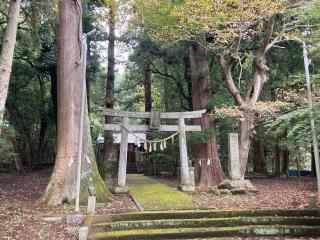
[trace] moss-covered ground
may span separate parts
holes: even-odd
[[[195,206],[193,204],[192,196],[174,189],[166,185],[152,179],[148,177],[138,174],[127,174],[127,186],[128,184],[130,194],[140,203],[145,210],[168,210],[187,209],[191,209]]]

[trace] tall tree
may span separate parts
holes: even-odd
[[[19,15],[21,0],[11,0],[10,2],[6,28],[4,36],[0,58],[0,135],[1,133],[1,128],[5,106],[5,104],[7,97],[10,77],[15,46]]]
[[[75,199],[76,187],[77,152],[78,153],[80,120],[80,110],[81,94],[83,75],[82,68],[84,63],[83,58],[86,53],[82,52],[82,0],[73,1],[61,0],[59,7],[58,46],[58,103],[57,152],[54,170],[46,190],[41,200],[48,205],[57,205],[67,202],[71,203]],[[81,184],[81,193],[80,201],[85,202],[88,196],[92,195],[96,196],[99,201],[107,201],[112,199],[111,195],[100,176],[97,168],[93,149],[91,144],[90,127],[88,113],[87,102],[85,102],[83,145]]]
[[[116,16],[116,0],[106,1],[108,8],[109,8],[108,23],[109,32],[108,37],[108,60],[107,73],[106,94],[106,104],[105,104],[107,108],[114,108],[114,91],[115,69],[115,38]],[[100,168],[100,173],[103,178],[105,177],[107,169],[108,160],[111,155],[111,153],[114,149],[113,148],[113,137],[106,137],[112,133],[108,132],[105,132],[105,137],[103,155],[102,162]],[[112,123],[112,117],[106,115],[105,120],[106,124]]]
[[[209,129],[211,133],[211,137],[204,142],[195,145],[196,168],[199,186],[206,186],[208,187],[219,184],[225,177],[218,156],[218,152],[216,140],[215,125],[214,119],[212,114],[212,110],[209,106],[209,102],[212,97],[212,90],[209,83],[209,68],[208,61],[206,57],[206,50],[200,45],[206,45],[206,33],[200,33],[198,39],[199,43],[194,43],[190,48],[190,61],[191,67],[193,110],[207,109],[207,111],[202,118],[196,120],[197,124],[201,125],[202,129]]]

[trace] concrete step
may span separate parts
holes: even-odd
[[[284,216],[293,217],[320,217],[320,210],[284,210],[278,209],[276,210],[223,210],[225,211],[217,210],[185,210],[163,211],[149,211],[118,214],[91,216],[89,217],[93,218],[93,222],[119,221],[125,221],[148,220],[154,220],[177,219],[190,219],[213,218],[219,218],[242,217],[263,217],[271,216],[286,217]]]
[[[229,240],[244,236],[304,236],[313,236],[320,237],[320,214],[319,210],[239,210],[233,211],[199,210],[144,212],[139,212],[120,214],[89,216],[85,218],[84,225],[90,227],[90,235],[89,239],[137,239],[141,240],[146,239],[152,240],[163,239],[217,239],[227,237]]]
[[[113,239],[124,240],[141,240],[150,239],[154,240],[161,239],[183,239],[190,238],[188,239],[197,238],[221,237],[248,236],[288,236],[320,236],[320,225],[314,226],[288,225],[276,225],[272,226],[258,225],[247,225],[245,226],[223,227],[210,227],[188,228],[174,228],[152,229],[154,228],[146,229],[120,230],[116,230],[103,232],[98,232],[91,235],[90,239],[109,240]]]
[[[233,226],[256,225],[307,225],[309,226],[320,225],[320,217],[286,217],[265,216],[261,217],[242,217],[220,218],[212,218],[190,219],[176,219],[154,220],[121,221],[111,222],[102,222],[96,223],[92,226],[92,230],[97,232],[100,231],[107,231],[132,229],[167,228],[187,228],[210,227],[222,227]]]

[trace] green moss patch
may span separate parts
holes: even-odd
[[[167,185],[163,184],[145,176],[137,174],[127,174],[127,184],[129,188],[129,191],[142,206],[146,210],[165,210],[188,209],[192,209],[194,206],[192,196],[169,187]]]

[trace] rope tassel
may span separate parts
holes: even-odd
[[[147,151],[147,142],[145,140],[144,145],[144,150]]]
[[[167,146],[166,140],[164,140],[163,145],[164,148],[168,147]]]
[[[149,148],[149,152],[152,152],[152,144],[150,142]]]
[[[161,142],[160,146],[160,150],[163,151],[164,147],[163,149],[163,143]]]
[[[157,151],[157,147],[156,143],[153,143],[153,150],[156,151]]]

